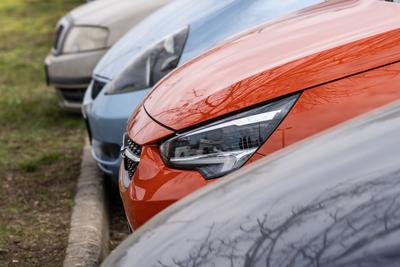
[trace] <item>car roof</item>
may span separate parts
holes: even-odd
[[[400,101],[344,124],[331,130],[287,148],[240,170],[235,173],[201,189],[162,212],[142,227],[119,246],[105,262],[103,266],[309,266],[398,266],[400,259],[400,150]]]
[[[98,64],[93,73],[95,77],[101,77],[111,81],[117,75],[133,60],[152,45],[160,40],[184,27],[189,25],[190,29],[189,35],[179,64],[181,64],[209,48],[233,34],[270,19],[313,4],[321,2],[323,0],[289,0],[285,1],[265,0],[204,0],[200,1],[184,0],[176,0],[155,12],[129,31],[125,36],[110,49]]]
[[[266,23],[231,39],[185,64],[168,75],[157,84],[144,102],[144,107],[153,118],[161,124],[178,131],[209,120],[298,91],[309,88],[400,60],[399,48],[400,38],[400,4],[374,0],[337,0],[320,4],[275,21]],[[160,102],[160,97],[165,100]]]

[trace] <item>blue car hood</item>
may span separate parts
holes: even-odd
[[[123,70],[130,61],[153,44],[161,40],[166,36],[186,26],[190,27],[189,35],[179,64],[181,64],[205,51],[214,45],[230,36],[243,30],[279,16],[284,15],[311,5],[322,2],[322,0],[287,0],[283,1],[269,0],[204,0],[200,1],[186,0],[177,0],[162,8],[151,15],[132,29],[111,48],[101,60],[96,67],[94,71],[94,76],[109,80],[111,80]]]

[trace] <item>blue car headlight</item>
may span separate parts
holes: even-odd
[[[114,94],[140,90],[154,86],[156,83],[170,72],[177,67],[186,42],[189,31],[189,27],[188,26],[168,36],[145,51],[128,64],[128,65],[106,88],[105,94]]]
[[[229,117],[196,129],[178,135],[164,142],[160,145],[160,149],[162,157],[167,166],[183,169],[197,170],[207,179],[219,177],[240,168],[256,151],[268,138],[276,129],[291,109],[298,98],[300,94],[296,94]]]

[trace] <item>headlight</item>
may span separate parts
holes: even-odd
[[[145,89],[151,87],[167,74],[177,67],[187,39],[189,28],[186,27],[173,34],[168,36],[164,39],[145,51],[137,57],[107,86],[106,93],[111,94],[121,93]]]
[[[71,28],[67,34],[63,47],[63,53],[76,53],[106,48],[107,46],[107,42],[109,33],[107,29],[99,27],[80,26],[76,26]]]
[[[280,100],[255,108],[188,132],[176,136],[162,143],[160,147],[161,154],[163,159],[168,166],[185,169],[197,170],[207,179],[218,177],[233,171],[241,167],[256,151],[267,139],[271,135],[288,113],[300,95],[296,94]]]

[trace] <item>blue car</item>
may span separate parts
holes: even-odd
[[[321,2],[323,0],[287,0],[283,1],[267,0],[204,0],[200,1],[186,0],[176,0],[151,15],[132,29],[119,41],[113,46],[97,65],[93,73],[93,79],[85,95],[82,109],[92,145],[92,154],[101,169],[106,173],[117,179],[120,160],[120,147],[128,118],[153,86],[162,78],[177,67],[200,54],[225,39],[239,32],[263,22]]]

